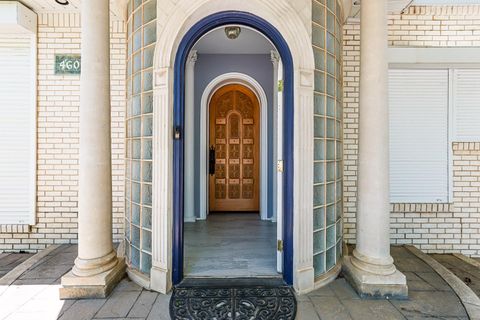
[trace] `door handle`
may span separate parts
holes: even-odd
[[[216,156],[215,147],[212,145],[209,150],[209,174],[214,176],[215,172]]]

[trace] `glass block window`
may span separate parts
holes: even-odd
[[[314,109],[314,201],[313,224],[314,228],[313,241],[313,250],[315,278],[319,278],[333,268],[339,261],[342,254],[342,214],[343,210],[342,203],[343,176],[342,98],[343,94],[342,87],[342,8],[339,2],[335,0],[312,0],[312,43],[315,60]]]
[[[152,262],[151,252],[152,248],[152,146],[153,124],[153,86],[152,82],[154,49],[156,38],[156,10],[157,4],[156,0],[131,0],[128,4],[127,37],[127,99],[126,122],[126,168],[125,181],[126,187],[125,202],[125,233],[127,262],[130,268],[136,269],[146,274],[150,273]]]

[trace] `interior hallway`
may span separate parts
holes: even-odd
[[[240,277],[263,276],[280,276],[276,270],[276,223],[260,220],[260,215],[256,213],[216,213],[209,215],[206,221],[198,221],[194,223],[185,223],[184,229],[185,243],[184,267],[186,277]]]

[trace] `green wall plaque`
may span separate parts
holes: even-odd
[[[76,75],[81,73],[81,57],[82,56],[78,55],[57,54],[56,56],[55,54],[55,74],[58,75],[65,74],[69,74]]]

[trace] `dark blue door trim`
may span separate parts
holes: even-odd
[[[278,30],[265,20],[249,13],[237,11],[225,11],[210,15],[200,21],[189,30],[181,41],[175,58],[174,75],[174,129],[180,131],[180,139],[174,140],[173,147],[173,253],[172,271],[173,285],[179,284],[183,278],[184,250],[183,236],[184,204],[184,140],[183,136],[184,128],[185,100],[185,66],[188,55],[193,46],[204,34],[213,29],[224,25],[235,24],[247,26],[255,29],[266,36],[276,47],[281,57],[284,69],[284,84],[283,103],[284,107],[283,142],[284,177],[283,190],[283,235],[284,247],[283,278],[286,283],[292,285],[293,281],[293,166],[294,105],[293,62],[288,45]]]

